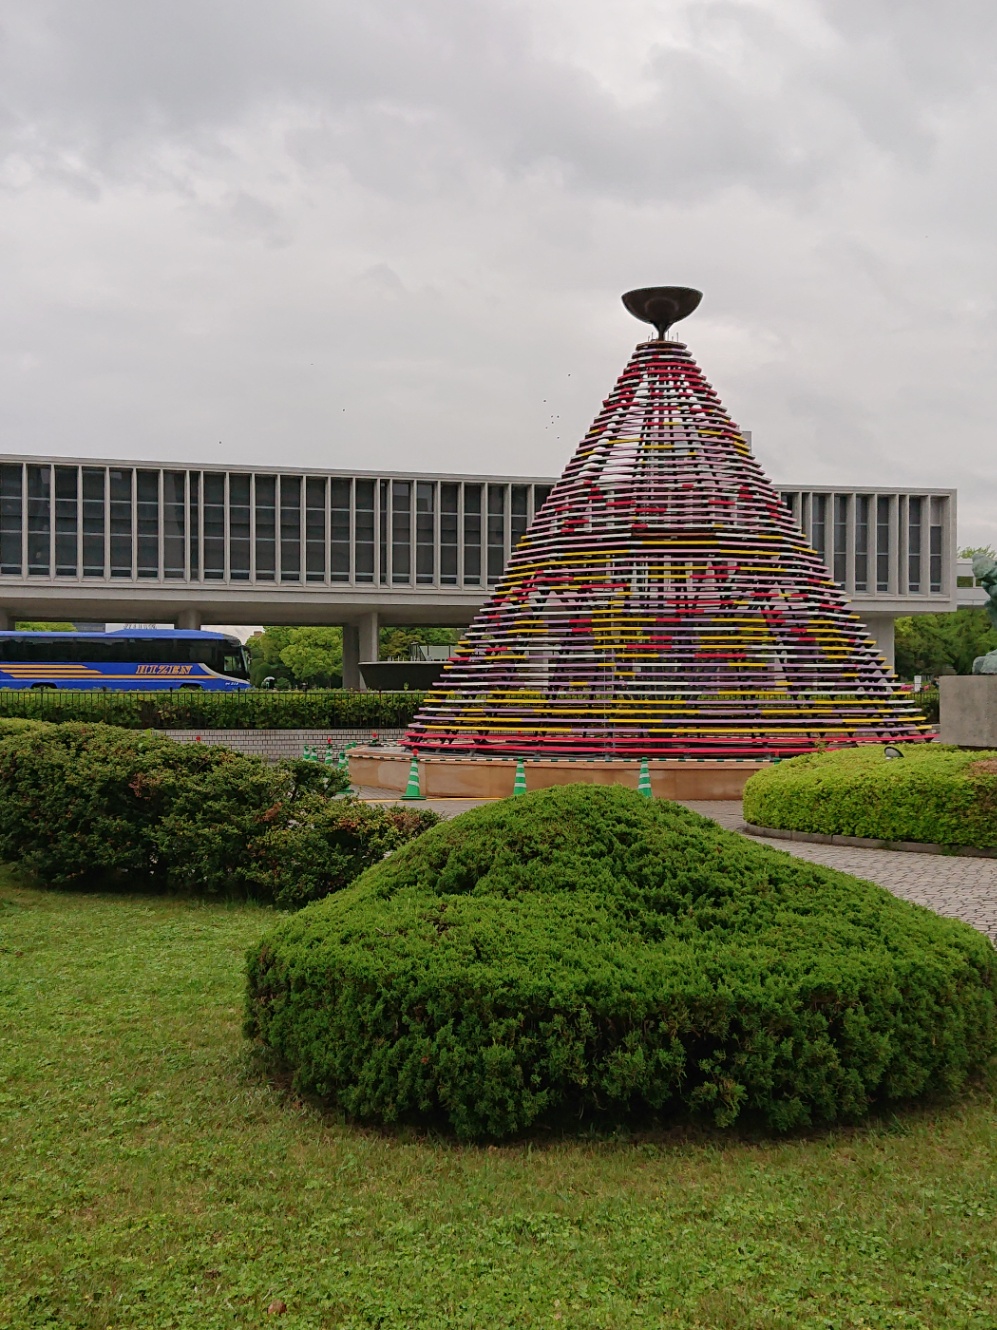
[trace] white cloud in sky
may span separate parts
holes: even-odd
[[[997,470],[993,458],[996,257],[991,237],[997,109],[992,62],[997,11],[982,0],[904,0],[442,0],[283,0],[181,0],[166,6],[124,0],[0,0],[0,424],[3,450],[186,461],[558,474],[642,332],[618,302],[627,287],[670,282],[702,286],[705,302],[684,328],[690,346],[774,478],[783,482],[957,485],[963,539],[997,541]]]

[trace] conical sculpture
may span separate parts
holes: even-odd
[[[622,299],[631,313],[655,325],[658,337],[638,346],[597,417],[411,726],[405,741],[410,748],[460,754],[632,758],[657,757],[754,758],[788,756],[828,745],[923,739],[927,726],[914,705],[896,692],[894,679],[866,630],[809,545],[684,344],[667,338],[670,325],[696,308],[701,296],[689,288],[665,287],[630,292]]]

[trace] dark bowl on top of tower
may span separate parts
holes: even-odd
[[[692,313],[699,305],[702,299],[702,292],[693,288],[674,286],[663,286],[630,290],[622,296],[624,307],[635,317],[655,326],[659,339],[664,340],[672,325]]]

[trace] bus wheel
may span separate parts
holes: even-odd
[[[186,683],[179,685],[179,691],[202,691],[202,685],[195,683]]]
[[[31,690],[47,690],[54,689],[57,687],[54,683],[35,683],[31,685]]]

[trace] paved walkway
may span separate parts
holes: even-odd
[[[997,941],[997,860],[836,846],[753,837],[754,842],[875,882],[903,898],[925,906],[944,916],[961,918]],[[743,822],[740,801],[690,802],[687,806],[731,829],[738,829]]]
[[[901,852],[758,838],[754,842],[875,882],[903,898],[925,906],[942,915],[965,920],[997,942],[997,860]],[[740,801],[690,802],[685,805],[729,829],[738,830],[743,822]],[[430,800],[414,806],[431,808],[448,818],[478,805],[482,800]],[[360,789],[360,796],[371,801],[399,802],[391,792]]]

